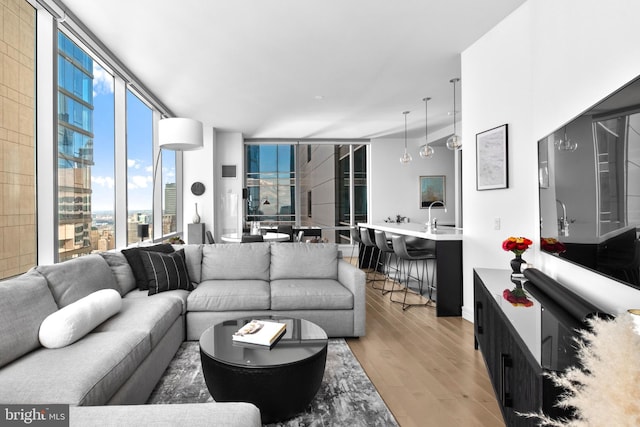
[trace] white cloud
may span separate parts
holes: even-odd
[[[101,94],[112,94],[114,91],[114,79],[110,74],[94,61],[93,74],[94,74],[93,87],[93,92],[94,96]]]
[[[128,188],[130,189],[147,188],[152,182],[152,177],[150,176],[134,175],[135,176],[131,176],[128,184]]]
[[[153,173],[153,167],[149,166],[148,166],[146,168],[145,166],[145,171],[149,173]]]
[[[95,184],[99,185],[103,187],[107,187],[109,189],[113,189],[114,187],[114,179],[110,177],[92,176],[91,179],[92,183]]]
[[[128,168],[132,168],[139,169],[140,167],[140,162],[134,159],[129,159],[128,158],[127,163]]]

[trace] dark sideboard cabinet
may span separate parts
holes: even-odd
[[[536,426],[540,422],[535,418],[522,417],[519,413],[543,412],[553,417],[571,417],[570,413],[553,406],[561,391],[542,373],[546,371],[560,372],[577,363],[575,342],[576,330],[586,327],[585,321],[588,316],[605,314],[564,288],[562,295],[544,293],[545,283],[536,283],[539,278],[549,286],[558,287],[562,286],[535,270],[530,278],[512,279],[510,270],[484,269],[474,269],[474,288],[475,312],[474,327],[475,345],[482,353],[506,426]],[[526,296],[526,304],[513,304],[505,298],[504,291],[522,290]]]

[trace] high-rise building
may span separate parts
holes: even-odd
[[[164,210],[163,215],[176,215],[177,211],[177,192],[176,183],[166,183],[164,190]]]
[[[163,201],[164,205],[162,225],[162,230],[163,234],[168,234],[176,230],[177,222],[177,192],[176,183],[166,183],[164,190],[164,197]]]
[[[93,60],[71,40],[60,31],[58,37],[58,172],[59,258],[63,260],[92,252],[90,233],[92,219],[91,214],[91,168],[93,161]]]

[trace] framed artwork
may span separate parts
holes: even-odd
[[[495,128],[476,134],[476,158],[477,162],[476,175],[477,190],[487,190],[508,188],[508,159],[507,155],[508,135],[508,125],[504,124]]]
[[[446,204],[445,195],[446,195],[445,176],[441,175],[437,176],[420,176],[420,209],[428,209],[434,202],[439,201]],[[438,204],[437,207],[443,207],[442,205]]]

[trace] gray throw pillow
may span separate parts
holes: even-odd
[[[59,308],[61,308],[82,298],[96,291],[103,289],[112,289],[119,290],[114,274],[104,258],[97,254],[92,254],[51,265],[42,265],[35,267],[35,270],[42,274],[46,279],[52,294]]]
[[[129,292],[136,288],[136,281],[131,268],[125,256],[121,252],[117,251],[118,252],[102,252],[100,254],[110,266],[120,289],[120,294],[123,296]]]

